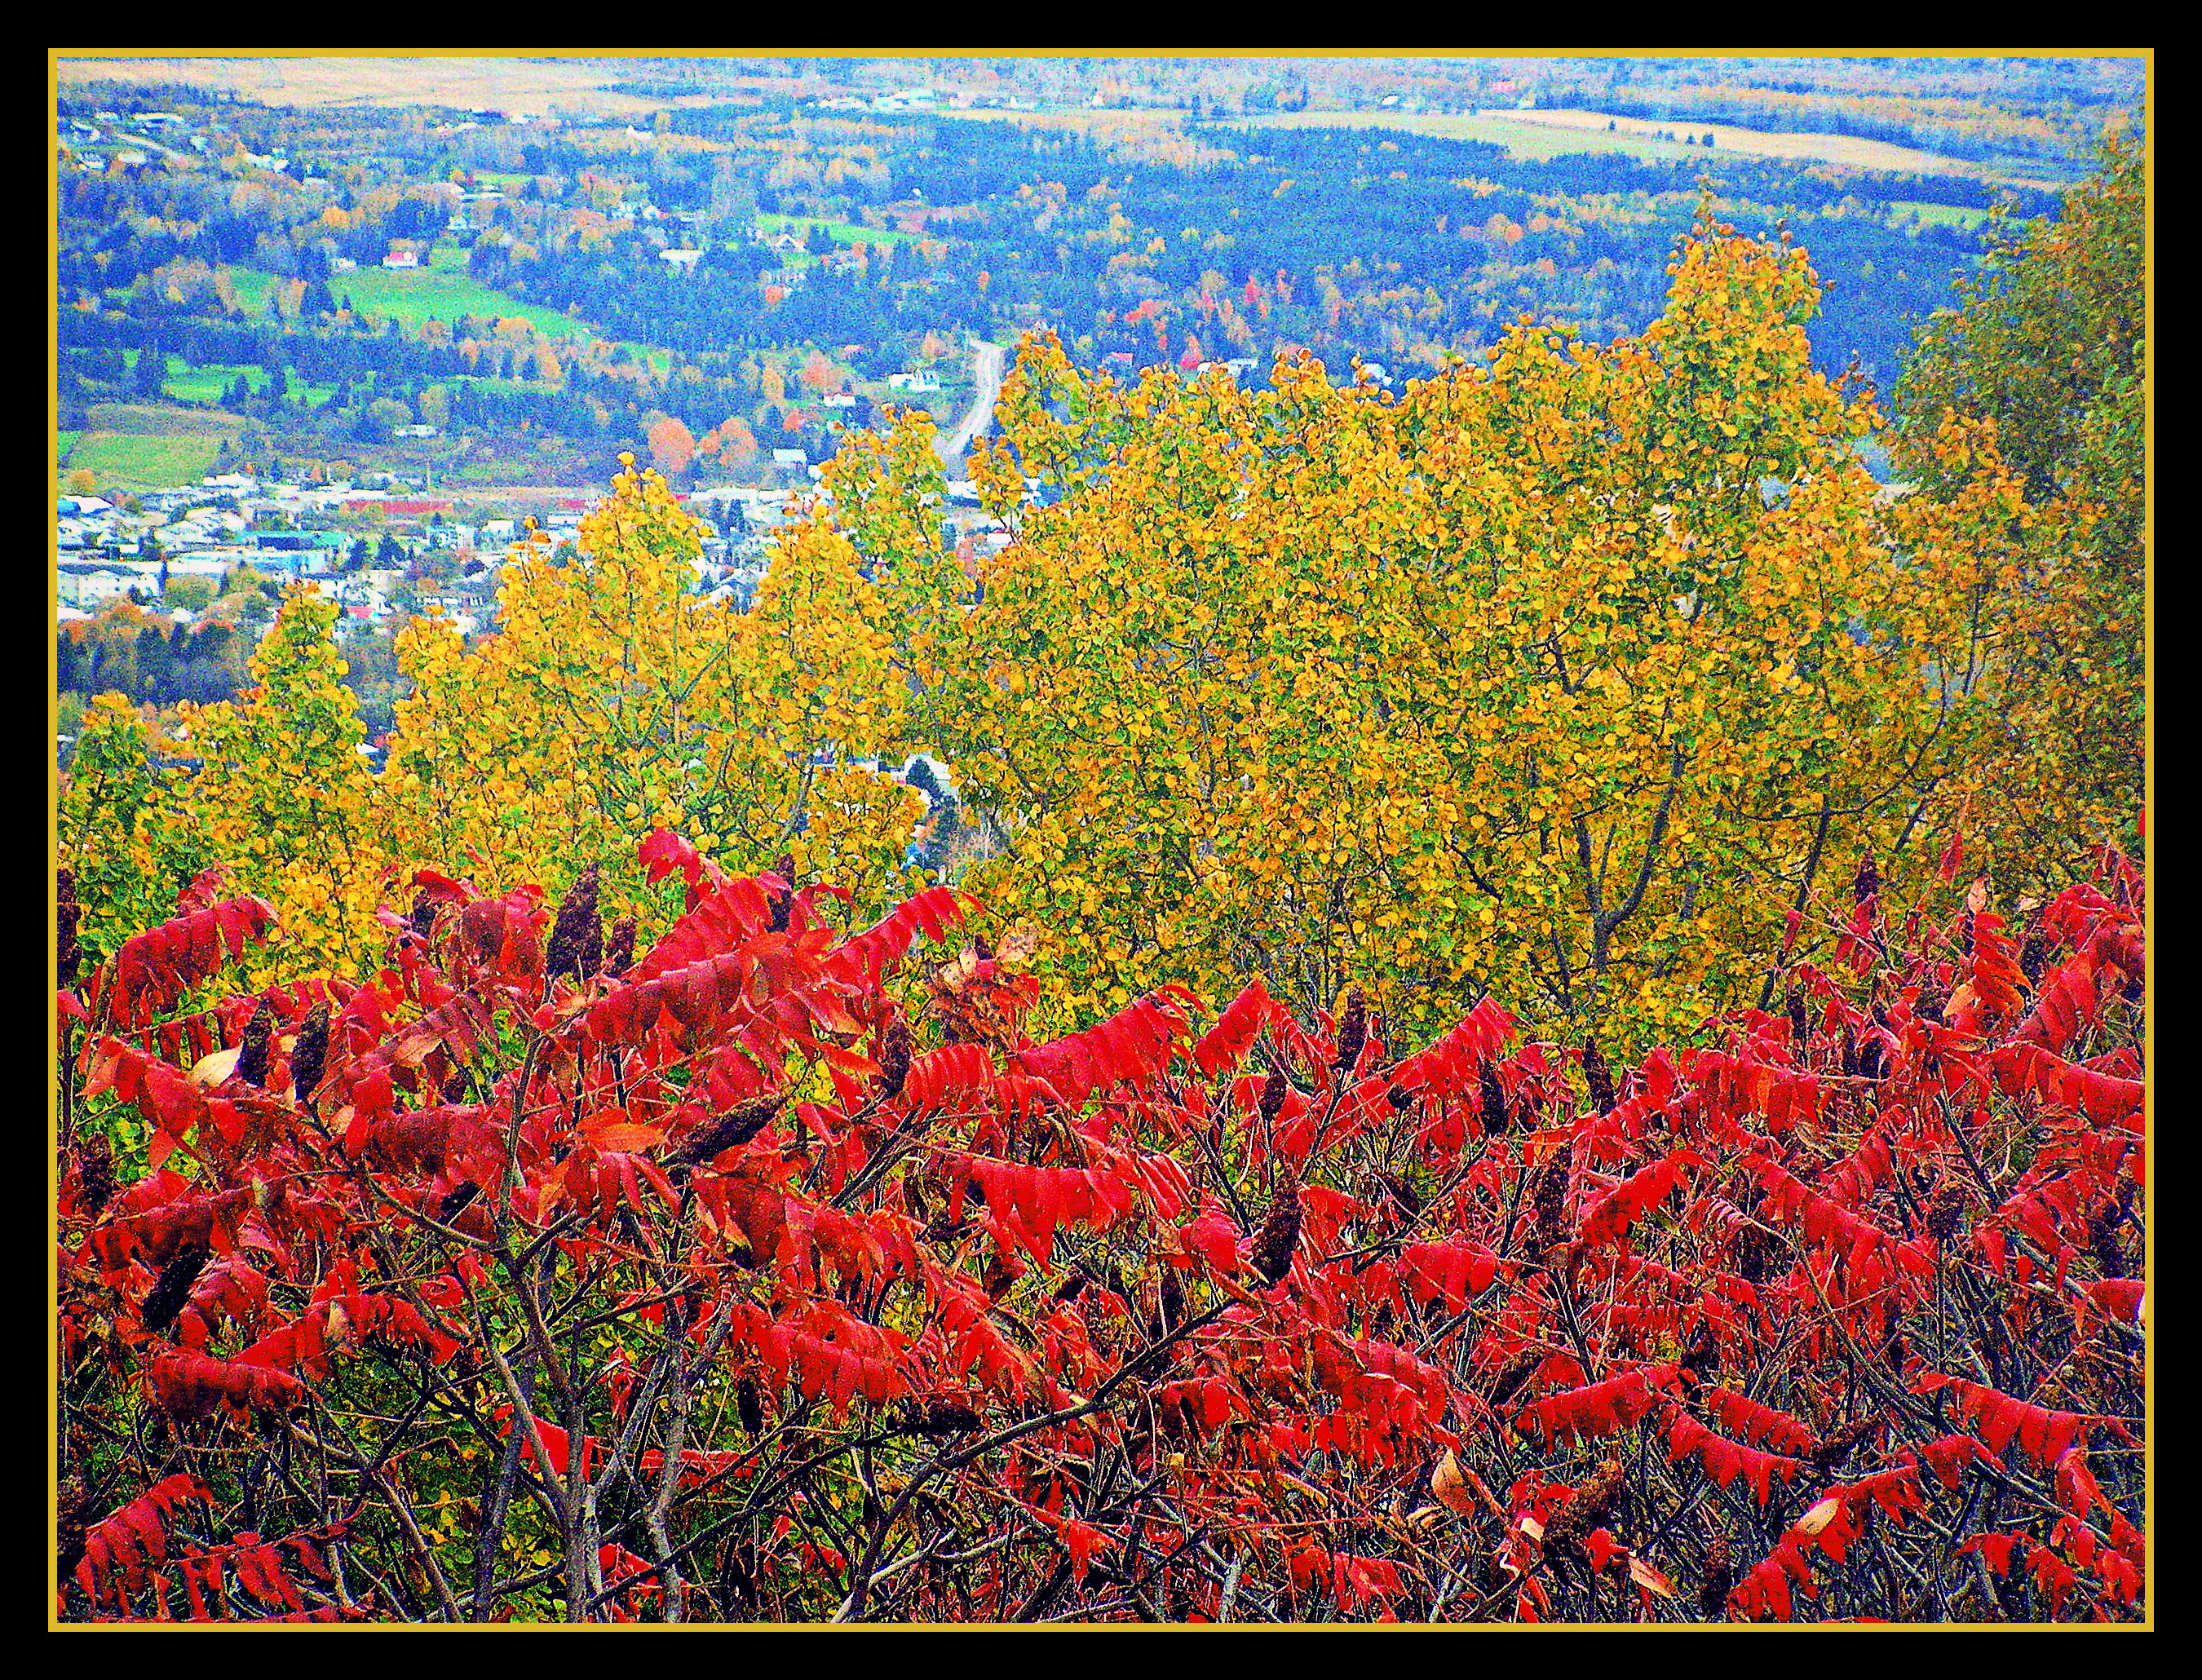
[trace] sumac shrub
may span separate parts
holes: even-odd
[[[2034,982],[1981,890],[1886,926],[1877,899],[1828,909],[1841,959],[1777,964],[1779,1007],[1710,1022],[1697,1042],[1585,1076],[1581,1047],[1528,1041],[1495,1000],[1411,1052],[1357,1004],[1295,1020],[1257,981],[1230,999],[1161,990],[1065,1038],[1032,1043],[1023,940],[970,939],[971,902],[936,888],[852,936],[821,923],[818,886],[726,874],[663,834],[642,863],[686,884],[686,915],[649,949],[607,961],[592,905],[426,875],[371,979],[209,998],[263,907],[202,906],[66,992],[57,1246],[58,1619],[85,1621],[2133,1620],[2144,1615],[2144,905],[2123,858],[2034,912]]]

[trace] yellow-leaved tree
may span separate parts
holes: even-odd
[[[380,904],[403,893],[397,882],[402,864],[386,848],[372,799],[373,773],[361,753],[362,731],[354,697],[340,681],[347,669],[332,637],[338,606],[316,592],[292,592],[251,659],[255,686],[233,701],[184,709],[182,729],[199,765],[181,791],[176,814],[179,825],[233,874],[232,890],[259,893],[280,908],[280,934],[256,961],[256,973],[287,980],[334,964],[355,972],[368,965],[383,942],[374,917]]]
[[[1004,445],[972,467],[990,509],[1016,539],[986,567],[977,598],[913,521],[882,574],[925,731],[954,763],[966,809],[992,826],[1002,850],[967,882],[998,913],[1049,927],[1059,996],[1077,1014],[1175,979],[1222,994],[1256,974],[1299,1006],[1327,1006],[1347,981],[1368,984],[1395,1028],[1446,1023],[1487,989],[1536,1021],[1635,1038],[1761,992],[1785,917],[1870,855],[1893,871],[1949,838],[1941,781],[1977,749],[1983,688],[2022,510],[2016,486],[1961,427],[1940,439],[1958,486],[1947,498],[1883,506],[1853,445],[1881,423],[1864,399],[1812,370],[1805,327],[1819,295],[1805,253],[1705,224],[1677,255],[1666,313],[1642,335],[1596,348],[1563,327],[1519,322],[1488,359],[1387,395],[1336,386],[1311,361],[1280,362],[1269,392],[1152,372],[1129,389],[1073,367],[1052,338],[1027,342],[998,405]],[[885,528],[878,491],[860,498],[867,532]],[[1044,506],[1024,505],[1024,474],[1051,485]]]
[[[2105,138],[2094,173],[2066,196],[2055,221],[1990,222],[1991,249],[1978,274],[1958,282],[1958,305],[1928,319],[1895,395],[1898,469],[1933,496],[1948,492],[1952,472],[1937,449],[1946,415],[1993,421],[1997,447],[2039,510],[2037,553],[2012,601],[2020,622],[1998,671],[2003,690],[2001,737],[1971,779],[1974,807],[1996,837],[1999,873],[2010,875],[2047,856],[2076,864],[2110,830],[2126,851],[2139,852],[2146,746],[2147,194],[2146,161],[2136,139]]]
[[[558,565],[542,543],[506,573],[498,633],[470,649],[445,622],[418,620],[401,639],[400,663],[415,690],[400,706],[385,781],[394,843],[425,864],[477,868],[489,879],[561,883],[592,861],[614,867],[654,825],[673,828],[740,866],[761,866],[789,850],[808,876],[834,880],[874,903],[900,863],[916,802],[905,787],[853,765],[894,746],[901,734],[902,690],[889,677],[883,614],[845,541],[815,524],[789,533],[751,613],[695,594],[698,532],[656,475],[627,471],[581,525],[577,564]]]
[[[910,884],[902,868],[920,805],[914,792],[864,763],[903,745],[905,688],[892,669],[886,613],[846,539],[815,520],[788,528],[752,611],[698,592],[698,530],[655,472],[634,472],[631,463],[579,531],[578,557],[562,563],[543,539],[525,544],[504,574],[497,632],[466,641],[447,619],[415,619],[399,636],[399,669],[409,683],[381,772],[370,771],[333,631],[335,607],[312,590],[293,590],[253,662],[257,687],[233,703],[185,711],[196,772],[162,771],[127,707],[94,707],[62,804],[60,851],[92,910],[85,936],[94,957],[108,954],[114,934],[158,922],[199,868],[227,864],[230,891],[262,894],[276,908],[282,936],[248,954],[244,972],[255,982],[315,970],[361,975],[379,962],[386,935],[377,910],[409,908],[419,868],[469,876],[486,890],[534,882],[556,895],[592,864],[601,866],[605,911],[663,915],[661,897],[645,894],[634,850],[654,827],[672,828],[738,871],[763,868],[788,853],[800,875],[852,888],[851,920],[878,914]]]

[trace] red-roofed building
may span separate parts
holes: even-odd
[[[456,505],[449,500],[385,500],[377,498],[371,503],[347,503],[346,505],[376,505],[391,514],[412,516],[451,512]]]

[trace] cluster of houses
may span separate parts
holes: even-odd
[[[821,110],[885,113],[945,109],[959,110],[988,109],[1017,111],[1035,111],[1038,103],[1001,95],[957,91],[941,91],[927,85],[882,91],[873,96],[843,95],[813,101],[815,108]]]
[[[157,156],[172,156],[180,144],[202,157],[226,155],[238,144],[227,126],[210,121],[195,133],[187,119],[173,113],[153,112],[127,115],[99,110],[90,120],[73,119],[63,124],[56,138],[74,158],[80,173],[102,174],[112,164],[126,167],[144,165]],[[245,157],[254,167],[280,171],[288,167],[289,158],[280,154],[254,154],[248,151]],[[303,186],[327,185],[309,180]]]
[[[57,618],[90,617],[111,601],[127,597],[157,604],[176,579],[206,578],[217,592],[240,566],[271,581],[306,582],[330,594],[353,620],[378,625],[397,615],[403,569],[350,563],[356,544],[394,536],[410,555],[449,550],[463,557],[458,577],[447,583],[418,584],[411,593],[421,606],[443,610],[463,634],[491,625],[498,582],[522,532],[513,519],[466,520],[450,501],[423,498],[404,475],[372,475],[359,481],[308,486],[233,474],[210,476],[196,487],[146,492],[132,498],[135,511],[95,495],[58,497],[55,536]],[[704,528],[696,588],[746,607],[764,573],[770,533],[790,517],[788,492],[771,489],[731,488],[697,494],[688,503]],[[589,500],[568,498],[537,522],[554,547],[575,539]],[[178,623],[193,622],[191,609],[163,608]]]

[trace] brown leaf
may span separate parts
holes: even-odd
[[[1793,1526],[1796,1533],[1807,1537],[1816,1536],[1826,1529],[1840,1512],[1843,1503],[1840,1498],[1830,1497],[1822,1499],[1809,1509]]]
[[[240,1054],[241,1046],[217,1052],[201,1059],[191,1067],[189,1076],[193,1084],[203,1089],[215,1089],[233,1076]]]
[[[1433,1471],[1430,1485],[1431,1496],[1446,1509],[1460,1515],[1472,1515],[1477,1508],[1477,1503],[1463,1476],[1456,1454],[1449,1448]]]

